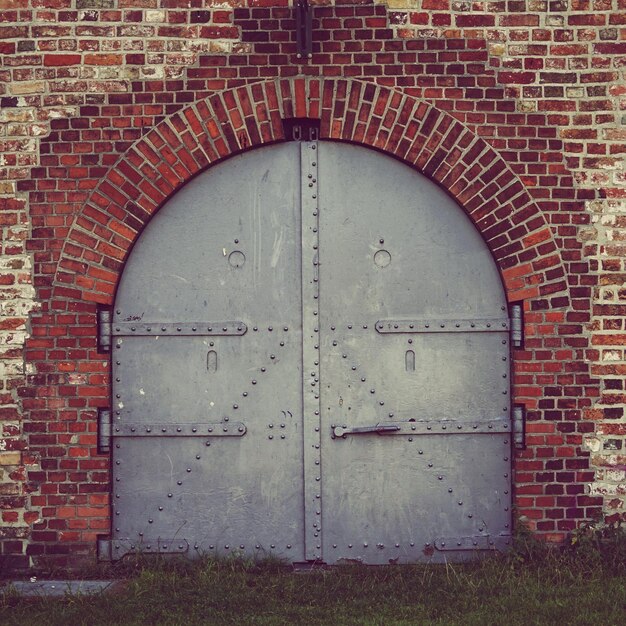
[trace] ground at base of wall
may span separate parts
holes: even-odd
[[[587,624],[596,623],[621,623],[626,602],[626,560],[622,558],[605,558],[601,550],[585,547],[581,550],[547,550],[531,547],[471,564],[367,567],[349,566],[312,570],[303,575],[277,562],[254,563],[234,559],[189,562],[181,560],[157,561],[130,576],[116,594],[68,595],[64,598],[20,598],[14,591],[0,596],[0,622],[7,625],[51,624],[276,624],[388,625],[431,624],[473,624],[496,623],[506,612],[508,624],[549,623]],[[597,601],[603,597],[611,597],[610,603]]]

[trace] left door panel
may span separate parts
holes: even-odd
[[[223,554],[275,554],[293,561],[303,560],[302,454],[300,212],[300,159],[298,145],[288,143],[245,154],[229,160],[200,175],[174,196],[151,221],[131,253],[117,295],[113,321],[113,527],[112,556],[117,559],[129,550]]]

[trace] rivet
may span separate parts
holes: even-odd
[[[379,401],[379,405],[382,406],[384,406],[384,401]]]
[[[254,386],[255,384],[256,386],[257,382],[256,380],[252,380],[251,382]]]
[[[448,488],[448,492],[451,493],[453,492],[453,489],[452,488]]]
[[[266,368],[265,367],[261,367],[261,372],[264,373],[266,372]]]
[[[225,546],[225,549],[229,549],[229,545],[227,543]]]
[[[272,440],[273,439],[273,435],[269,435],[268,438],[268,439]]]
[[[254,332],[258,331],[258,327],[256,326],[254,326],[253,329]]]
[[[206,441],[205,445],[208,447],[211,445],[210,441]]]
[[[418,453],[418,454],[422,455],[423,454],[423,450],[419,450]]]
[[[237,404],[233,404],[233,409],[236,409],[234,410],[238,409],[238,405]]]
[[[413,437],[409,437],[408,440],[410,442],[414,441],[413,440]]]
[[[150,523],[153,523],[153,519],[149,519],[148,522],[148,523],[152,524]]]
[[[161,511],[164,509],[162,508],[164,507],[160,506],[158,507],[159,511]]]
[[[195,427],[193,427],[192,429],[192,433],[193,431],[194,433],[197,432],[197,428]]]
[[[240,549],[244,550],[242,549],[244,549],[244,544],[240,544]]]
[[[390,418],[394,417],[394,413],[392,412],[390,412],[389,415]]]
[[[368,543],[366,542],[364,542],[363,546],[366,547],[368,547]]]
[[[438,478],[438,480],[443,480],[443,476],[441,475],[439,475]]]
[[[166,433],[167,431],[167,429],[165,428],[163,428],[161,429],[163,433]]]
[[[178,480],[180,481],[177,481],[177,483],[180,487],[182,485],[182,481]]]
[[[168,493],[167,496],[168,497],[170,498],[174,496],[173,495],[172,493]]]
[[[192,471],[191,468],[187,468],[186,472],[187,471],[189,473]]]

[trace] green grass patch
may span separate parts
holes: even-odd
[[[520,624],[615,625],[626,624],[626,542],[621,531],[614,537],[600,536],[596,532],[579,534],[565,549],[550,549],[524,536],[512,552],[465,564],[368,567],[352,565],[299,573],[277,561],[256,562],[242,559],[205,559],[190,561],[175,559],[123,561],[106,573],[125,578],[127,583],[116,593],[93,596],[69,595],[61,599],[44,598],[26,599],[7,592],[0,599],[0,624],[27,626],[81,624],[222,625],[313,625],[404,626],[420,624]]]

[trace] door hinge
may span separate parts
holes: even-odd
[[[512,544],[512,536],[508,534],[495,535],[497,536],[483,535],[452,537],[444,537],[435,539],[434,544],[435,548],[440,551],[475,550],[504,550]]]
[[[512,345],[516,348],[523,347],[524,336],[523,329],[523,309],[521,304],[512,304],[510,308],[511,318],[511,339]]]
[[[112,324],[112,309],[103,307],[98,309],[97,315],[98,333],[98,352],[107,352],[111,350]]]
[[[179,539],[175,538],[169,539],[157,538],[149,539],[143,538],[139,541],[132,541],[129,539],[113,539],[106,537],[98,538],[97,545],[98,560],[103,561],[111,561],[119,559],[130,553],[139,554],[183,554],[189,552],[189,543],[184,539]]]
[[[108,537],[104,536],[98,536],[97,541],[97,560],[100,561],[109,562],[112,560],[111,549],[111,541]]]
[[[110,453],[111,429],[111,411],[107,409],[98,409],[98,435],[97,437],[98,453]]]
[[[525,431],[526,415],[525,406],[520,404],[513,405],[513,440],[515,448],[521,450],[525,449]]]

